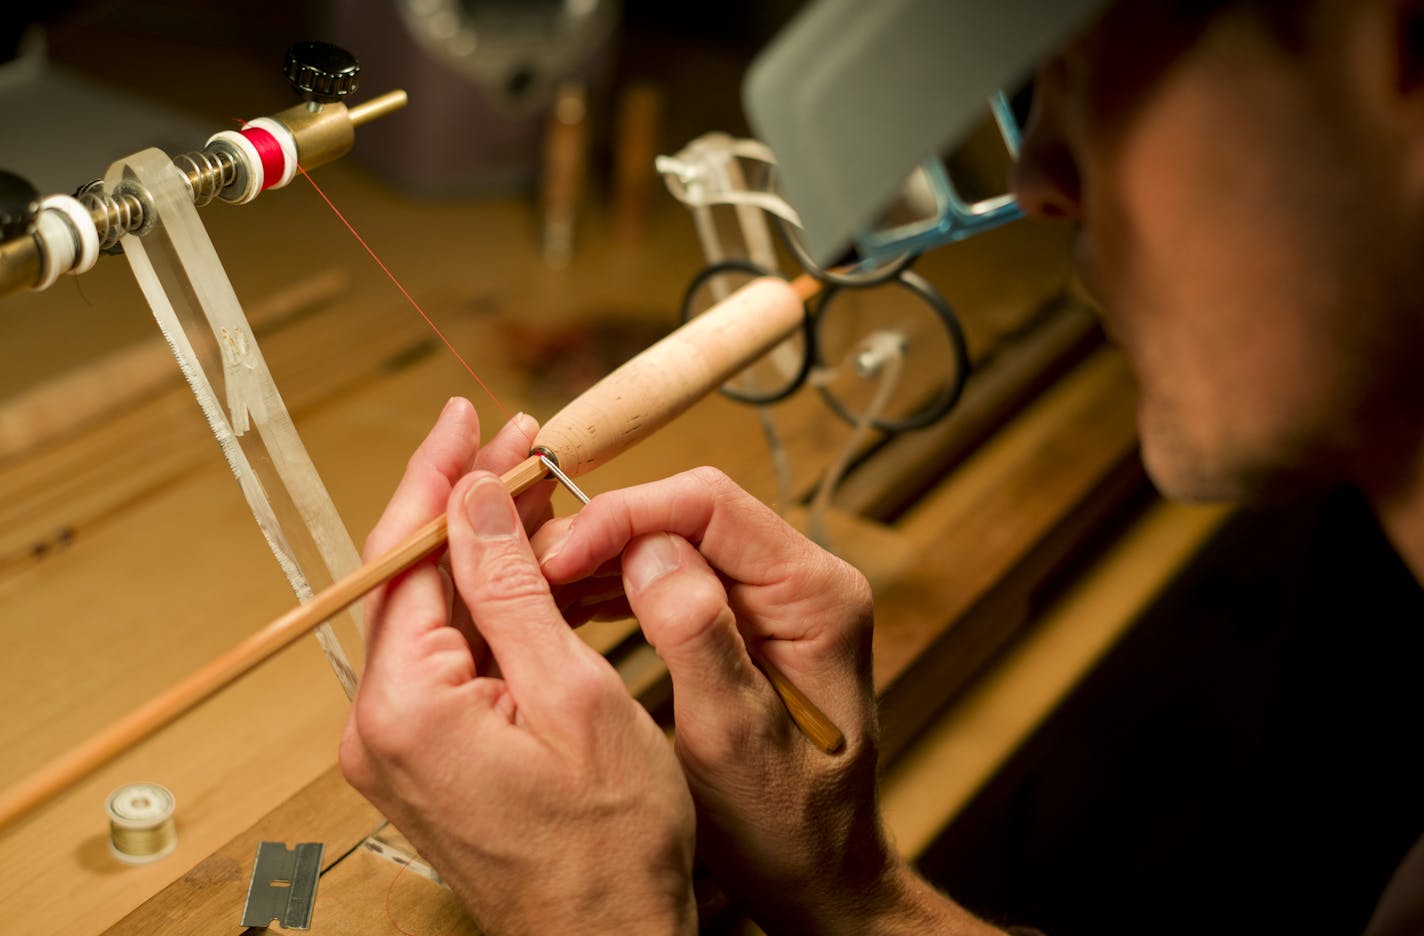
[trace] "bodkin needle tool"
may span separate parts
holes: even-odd
[[[576,484],[573,480],[560,469],[556,461],[545,451],[536,450],[539,460],[554,478],[559,482],[575,497],[584,505],[588,504],[590,499]]]

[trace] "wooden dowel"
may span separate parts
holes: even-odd
[[[780,697],[792,720],[809,740],[825,753],[834,754],[844,746],[844,735],[834,723],[794,684],[776,667],[759,652],[748,645],[748,651],[754,662],[762,671]]]
[[[748,303],[743,293],[752,286],[780,281],[758,280],[669,337],[684,336],[677,343],[664,339],[614,372],[551,419],[535,440],[546,447],[571,477],[605,461],[650,434],[799,327],[800,303],[820,286],[808,276],[791,284],[779,283],[795,300],[796,318],[786,327],[787,316],[761,315],[768,309]],[[447,522],[443,513],[392,549],[322,590],[309,602],[281,616],[228,651],[0,795],[0,830],[9,825],[170,723],[386,581],[442,547],[447,541]],[[844,743],[840,730],[769,662],[756,660],[807,737],[829,754]],[[540,458],[532,456],[500,477],[510,495],[520,494],[546,476]],[[558,444],[572,427],[582,446],[577,457],[566,460]],[[764,287],[755,293],[784,313],[788,303]],[[730,303],[731,318],[718,324],[717,310]],[[692,332],[695,341],[686,340],[688,328],[710,319]]]
[[[813,277],[809,274],[803,274],[791,281],[791,288],[803,302],[808,302],[822,290],[822,281]]]

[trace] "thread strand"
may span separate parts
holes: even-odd
[[[480,377],[460,353],[373,250],[305,169],[298,164],[298,169],[347,229],[421,317],[476,382],[504,416],[507,421],[512,416],[489,387]]]

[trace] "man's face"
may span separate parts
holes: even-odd
[[[1364,63],[1370,27],[1357,2],[1322,0],[1320,36],[1311,28],[1302,49],[1286,48],[1249,13],[1224,12],[1193,29],[1166,10],[1162,0],[1125,0],[1040,75],[1017,188],[1029,214],[1070,216],[1079,222],[1078,261],[1083,283],[1100,304],[1106,328],[1128,355],[1141,388],[1139,425],[1147,468],[1163,492],[1180,498],[1237,498],[1321,476],[1362,478],[1370,460],[1424,423],[1418,409],[1401,417],[1399,394],[1420,395],[1419,237],[1400,187],[1396,153],[1364,101],[1377,74]]]

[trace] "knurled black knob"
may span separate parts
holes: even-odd
[[[288,50],[284,65],[284,73],[294,89],[306,100],[321,103],[331,103],[339,101],[357,90],[360,65],[356,58],[345,49],[330,43],[318,41],[306,41],[295,44]]]
[[[39,211],[40,194],[30,182],[22,177],[0,169],[0,241],[8,241],[31,231]]]

